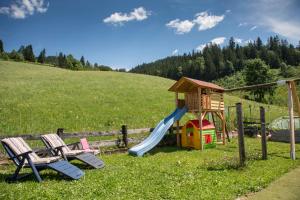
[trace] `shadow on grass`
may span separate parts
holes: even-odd
[[[149,152],[147,153],[150,155],[154,155],[158,153],[169,153],[181,151],[192,151],[193,149],[182,148],[175,146],[167,146],[163,147],[157,147],[152,150]]]
[[[18,181],[11,181],[10,179],[13,175],[14,171],[6,173],[1,173],[0,176],[0,182],[13,183],[31,182],[35,182],[38,183],[34,175],[34,174],[29,171],[24,173],[19,174],[18,178],[19,177],[23,177],[22,178],[17,180]],[[40,175],[43,181],[47,180],[66,181],[71,181],[74,180],[64,175],[59,173],[52,170],[46,170],[48,169],[41,171],[40,170]]]

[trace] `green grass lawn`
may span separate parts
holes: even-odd
[[[30,133],[38,133],[55,132],[57,128],[61,127],[65,128],[66,132],[79,131],[103,131],[120,129],[122,124],[127,124],[129,128],[153,127],[162,119],[174,110],[174,94],[166,90],[175,82],[173,81],[159,77],[125,73],[93,71],[71,71],[47,66],[7,61],[0,61],[0,134],[5,135],[10,135]],[[280,107],[264,105],[267,109],[267,121],[276,117],[286,115],[286,109]],[[243,104],[246,109],[249,105],[253,105],[255,111],[251,112],[257,117],[259,116],[259,103],[242,100]],[[225,106],[232,105],[241,101],[240,98],[225,95]],[[231,111],[232,120],[234,119],[235,111]],[[182,120],[183,123],[188,118],[194,117],[190,115]],[[249,110],[245,109],[246,115],[249,115]]]
[[[246,146],[248,159],[246,167],[242,168],[238,168],[238,152],[236,140],[224,146],[220,145],[216,148],[203,151],[178,149],[175,147],[158,148],[153,151],[142,158],[130,156],[126,154],[104,155],[103,158],[106,164],[105,169],[100,170],[84,169],[85,175],[81,180],[75,181],[67,181],[62,179],[55,173],[49,170],[44,171],[42,178],[45,180],[40,184],[35,182],[33,177],[27,179],[17,183],[9,184],[3,181],[8,175],[13,173],[14,169],[13,165],[0,167],[0,186],[1,188],[0,199],[232,199],[250,192],[258,191],[265,187],[272,181],[292,169],[300,165],[300,160],[292,161],[289,157],[289,144],[269,142],[268,147],[269,160],[264,161],[260,159],[260,140],[246,138]],[[299,149],[300,145],[298,144],[295,149]]]

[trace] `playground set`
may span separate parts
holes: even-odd
[[[161,121],[147,138],[139,144],[129,149],[129,153],[134,155],[141,156],[156,146],[160,142],[167,131],[176,122],[176,131],[177,145],[180,147],[192,148],[201,150],[215,147],[219,140],[225,145],[225,125],[224,102],[223,94],[225,89],[213,83],[206,82],[185,77],[183,77],[168,89],[170,90],[168,91],[175,92],[175,104],[176,108],[174,112]],[[195,116],[195,119],[189,121],[184,125],[180,132],[180,119],[188,112]],[[220,132],[216,125],[216,121],[217,117],[221,123]],[[179,98],[180,93],[184,95],[184,99]],[[212,118],[212,122],[208,120]]]

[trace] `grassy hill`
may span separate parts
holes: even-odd
[[[53,132],[59,127],[65,128],[66,132],[73,131],[100,131],[119,129],[122,124],[127,124],[129,128],[153,127],[174,109],[174,94],[166,90],[175,82],[173,80],[152,76],[127,73],[94,71],[71,71],[47,66],[32,64],[7,61],[0,61],[0,134],[9,135],[28,133],[34,133]],[[286,114],[286,109],[274,106],[266,106],[269,111],[266,117],[272,119]],[[241,100],[237,97],[229,96],[225,95],[225,105],[232,105]],[[247,108],[250,104],[258,110],[259,103],[243,100],[243,105]],[[248,110],[244,110],[248,114]]]

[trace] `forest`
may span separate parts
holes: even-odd
[[[193,52],[177,56],[172,56],[149,63],[141,64],[130,70],[129,72],[146,74],[164,77],[177,80],[182,76],[209,81],[212,81],[230,75],[234,74],[245,69],[248,59],[259,59],[271,69],[279,69],[284,77],[295,76],[294,68],[300,65],[300,41],[296,47],[284,39],[282,39],[278,36],[270,36],[265,45],[259,36],[255,41],[248,42],[246,45],[241,45],[235,42],[234,37],[230,37],[228,45],[222,48],[218,45],[210,43],[200,52]]]
[[[6,52],[4,49],[4,44],[2,40],[0,40],[0,57],[4,60],[13,60],[19,62],[30,62],[34,63],[47,64],[56,67],[68,69],[73,70],[93,70],[108,71],[112,71],[112,68],[108,66],[103,65],[99,65],[98,63],[91,64],[88,60],[85,60],[84,56],[81,56],[80,60],[76,59],[71,53],[67,55],[62,52],[59,53],[58,56],[47,56],[46,53],[46,49],[42,50],[37,57],[34,54],[33,48],[31,44],[25,46],[23,45],[17,50],[13,50],[10,52]],[[118,69],[115,71],[125,71],[122,69]]]

